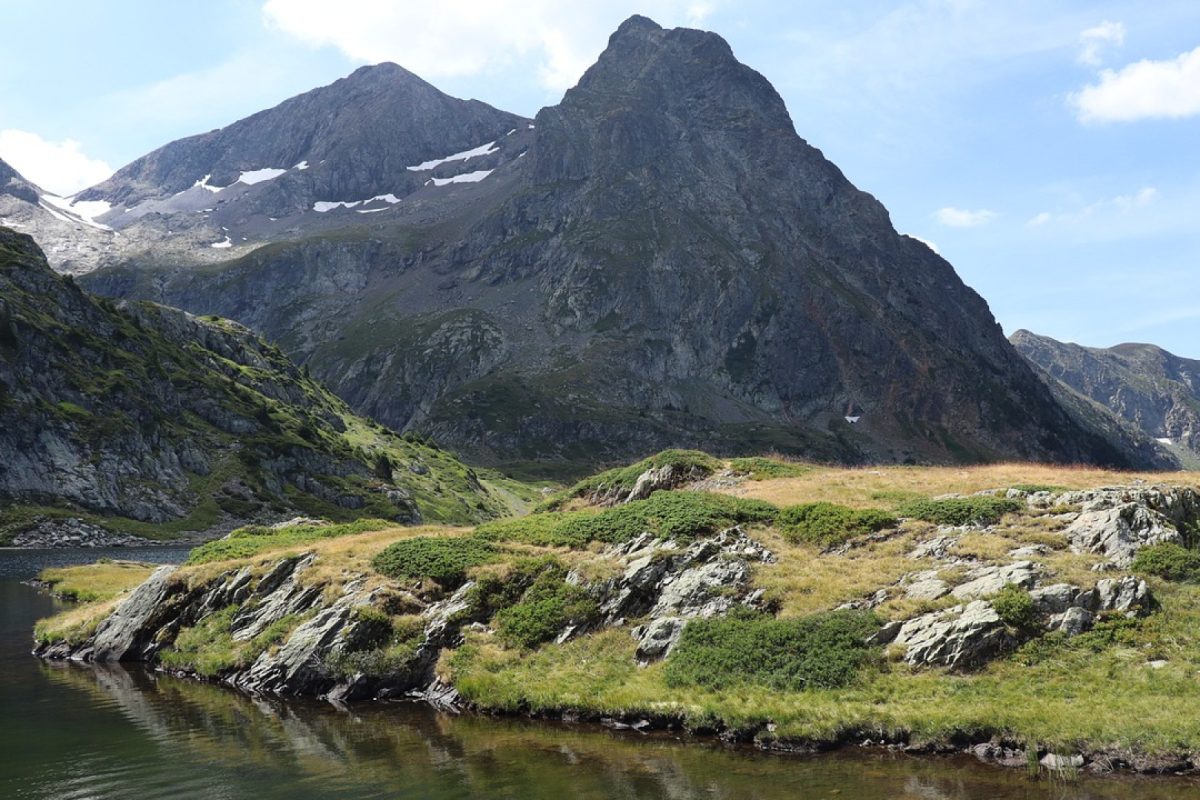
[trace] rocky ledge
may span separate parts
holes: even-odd
[[[333,585],[314,576],[314,553],[285,556],[262,567],[242,566],[196,582],[183,568],[163,566],[133,591],[84,640],[40,643],[34,652],[43,658],[104,662],[141,662],[163,666],[159,655],[175,646],[181,631],[195,627],[214,614],[234,609],[228,632],[233,643],[255,643],[274,626],[296,621],[285,637],[260,651],[251,662],[210,676],[246,692],[313,696],[342,701],[418,696],[445,705],[458,702],[454,690],[440,684],[433,669],[442,650],[460,643],[465,628],[486,623],[486,612],[475,604],[475,582],[468,581],[448,595],[437,599],[386,586],[373,574],[345,575]],[[638,619],[643,623],[629,629],[638,640],[638,655],[644,662],[661,658],[670,652],[688,619],[723,614],[736,605],[755,605],[762,593],[750,587],[751,565],[771,561],[774,555],[736,528],[686,544],[645,536],[604,550],[596,558],[613,577],[585,584],[600,613],[586,624],[567,625],[553,638],[560,643],[595,628],[627,625],[626,620]],[[363,609],[401,606],[418,611],[421,627],[409,657],[385,670],[348,667],[373,639],[374,618]],[[585,585],[581,574],[570,572],[566,583]]]

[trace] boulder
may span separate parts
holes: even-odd
[[[158,650],[157,635],[162,622],[171,615],[171,606],[167,601],[178,589],[170,580],[176,567],[167,564],[155,570],[147,580],[133,590],[99,626],[93,638],[89,659],[97,661],[145,660]]]
[[[977,600],[965,605],[923,615],[903,622],[892,642],[905,647],[904,660],[913,665],[958,668],[976,666],[989,660],[1013,642],[1005,625],[989,602]]]
[[[1039,566],[1030,561],[1018,561],[1009,564],[980,566],[967,574],[967,581],[954,588],[951,593],[956,599],[969,600],[993,596],[1010,583],[1028,589],[1035,585],[1039,572]]]

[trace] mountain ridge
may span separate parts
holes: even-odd
[[[716,33],[662,27],[636,16],[615,31],[606,50],[558,105],[541,110],[508,161],[454,164],[461,181],[429,179],[420,191],[380,215],[336,208],[298,235],[200,269],[152,258],[100,270],[83,280],[99,293],[146,298],[234,318],[278,341],[356,408],[399,429],[421,430],[486,463],[551,460],[597,463],[673,446],[700,446],[721,451],[777,449],[823,459],[849,461],[963,461],[1015,458],[1128,463],[1130,456],[1070,419],[1004,337],[983,299],[963,284],[947,261],[893,228],[885,208],[798,136],[785,106],[766,78],[738,61]]]
[[[1010,337],[1020,353],[1053,380],[1097,404],[1194,464],[1200,463],[1200,360],[1182,358],[1156,345],[1144,343],[1122,343],[1109,348],[1098,348],[1062,342],[1024,330],[1018,330]]]

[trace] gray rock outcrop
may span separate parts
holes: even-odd
[[[1082,503],[1082,511],[1064,532],[1076,551],[1097,553],[1108,556],[1112,565],[1123,568],[1131,564],[1138,550],[1145,546],[1168,542],[1185,544],[1184,530],[1200,524],[1200,493],[1193,489],[1163,486],[1138,488],[1121,487],[1063,494],[1059,499],[1064,503]]]

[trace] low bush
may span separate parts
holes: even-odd
[[[566,569],[553,556],[543,556],[518,559],[498,569],[480,575],[466,597],[467,607],[462,614],[462,621],[488,621],[499,611],[519,602],[529,587],[544,574],[551,574],[558,580],[566,579]]]
[[[1134,572],[1159,577],[1167,580],[1181,582],[1200,582],[1200,551],[1190,550],[1176,543],[1162,543],[1141,548],[1136,554],[1131,567]]]
[[[564,575],[553,570],[546,570],[539,575],[524,593],[520,601],[497,612],[495,616],[496,630],[499,637],[507,646],[531,649],[553,638],[568,625],[585,624],[593,620],[598,612],[597,605],[582,587],[564,582]]]
[[[547,547],[580,547],[586,544],[586,540],[582,540],[573,532],[569,530],[568,522],[578,518],[594,516],[590,511],[573,512],[535,513],[520,517],[504,518],[483,523],[475,529],[474,536],[488,541],[505,542],[514,542]]]
[[[695,685],[717,690],[748,684],[764,685],[777,690],[798,690],[842,687],[854,681],[864,666],[873,660],[878,651],[864,642],[878,628],[880,623],[872,613],[859,611],[832,611],[795,619],[779,619],[746,609],[722,618],[690,620],[665,665],[664,679],[672,687]]]
[[[613,507],[600,512],[543,513],[517,519],[485,523],[477,528],[476,536],[489,541],[512,541],[549,546],[583,547],[593,541],[616,543],[627,541],[647,532],[664,539],[688,540],[740,524],[772,522],[779,511],[767,502],[701,492],[672,491],[655,493],[646,499]]]
[[[1019,501],[984,495],[936,500],[920,500],[903,505],[898,512],[900,516],[917,519],[941,525],[962,526],[976,524],[993,524],[999,521],[1004,514],[1015,512],[1024,507]]]
[[[1029,592],[1016,584],[1008,584],[1001,589],[991,600],[993,608],[1004,623],[1014,628],[1023,629],[1031,627],[1035,621],[1035,612],[1033,600]]]
[[[805,542],[826,547],[837,545],[850,539],[896,526],[898,522],[894,516],[878,509],[854,509],[826,502],[813,503],[786,507],[778,513],[775,523],[786,538],[795,542]]]
[[[754,481],[773,479],[798,477],[813,471],[813,467],[806,465],[793,463],[765,457],[744,457],[732,459],[730,463],[730,468],[735,474],[744,475]]]
[[[475,537],[426,536],[401,540],[390,545],[376,555],[372,562],[374,569],[385,576],[395,579],[430,579],[448,589],[456,588],[465,581],[467,569],[492,561],[496,555],[494,547],[488,542]]]

